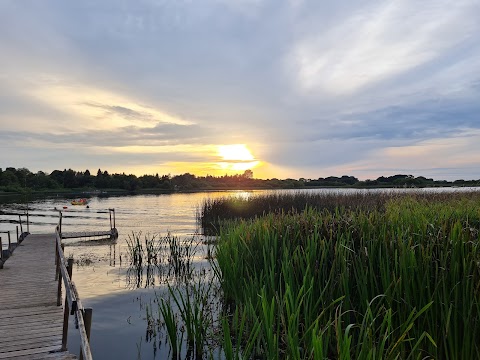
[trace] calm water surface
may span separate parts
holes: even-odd
[[[91,339],[92,350],[95,359],[163,359],[168,357],[168,350],[163,345],[154,353],[154,343],[146,341],[145,306],[151,304],[157,295],[161,296],[166,291],[164,278],[154,275],[149,278],[130,269],[127,255],[127,242],[131,236],[140,234],[141,238],[171,234],[184,238],[188,238],[196,234],[199,243],[203,238],[196,222],[196,211],[204,199],[228,196],[249,196],[270,191],[230,191],[226,192],[207,192],[183,194],[120,196],[116,197],[91,197],[88,210],[85,206],[72,206],[69,199],[59,197],[29,201],[30,233],[53,233],[58,220],[58,212],[54,209],[63,209],[63,231],[109,230],[109,208],[116,209],[116,225],[120,237],[114,242],[108,241],[66,240],[65,254],[75,258],[73,279],[76,284],[84,306],[93,308],[93,321]],[[0,209],[5,213],[24,213],[25,203],[21,198],[0,198]],[[196,269],[207,274],[211,271],[206,256],[206,246],[200,244],[193,262]],[[0,231],[10,230],[14,235],[16,224],[8,222],[19,218],[11,215],[0,215]],[[78,333],[72,325],[69,331],[69,351],[78,353],[79,344]],[[325,189],[307,191],[340,192],[365,191],[386,191],[384,190]],[[473,189],[463,188],[456,189],[445,188],[434,191],[464,191]]]
[[[204,199],[225,196],[247,196],[261,192],[225,191],[182,194],[119,196],[115,197],[91,197],[88,210],[85,206],[72,206],[69,199],[59,197],[30,200],[28,205],[30,222],[29,231],[34,234],[43,233],[53,233],[58,220],[58,210],[62,210],[63,216],[62,231],[67,232],[110,229],[108,208],[115,208],[116,221],[119,237],[116,241],[65,240],[65,256],[74,256],[75,262],[73,279],[77,287],[84,306],[93,308],[93,319],[91,342],[94,359],[162,359],[168,357],[168,349],[161,345],[154,355],[153,343],[146,342],[146,330],[145,307],[166,291],[165,279],[155,275],[148,280],[146,274],[139,274],[131,269],[127,253],[127,241],[135,235],[141,234],[141,238],[171,234],[183,238],[190,238],[195,235],[198,243],[204,238],[196,222],[196,211]],[[24,214],[26,207],[24,198],[0,198],[0,209],[5,213]],[[210,267],[206,257],[206,246],[200,244],[197,249],[194,264],[196,271],[210,272]],[[2,215],[0,219],[0,231],[10,231],[15,235],[17,225],[8,221],[18,220],[18,216]],[[78,353],[79,343],[78,334],[70,318],[71,325],[69,332],[69,351]],[[25,223],[22,230],[26,231]]]

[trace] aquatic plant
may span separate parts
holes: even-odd
[[[200,242],[194,235],[188,239],[182,239],[178,237],[169,235],[165,238],[168,243],[169,253],[168,260],[169,268],[168,275],[174,275],[177,277],[182,277],[187,278],[191,277],[192,271],[192,261],[197,251]]]
[[[160,256],[162,252],[162,239],[157,239],[157,235],[145,235],[143,243],[141,240],[141,232],[136,233],[132,232],[133,233],[128,235],[128,239],[126,240],[127,246],[127,253],[129,257],[130,261],[130,265],[137,266],[142,266],[143,263],[149,264],[153,264],[157,265],[161,261],[162,257]]]
[[[480,349],[477,340],[480,335],[480,236],[480,204],[478,196],[440,195],[426,196],[414,194],[379,200],[381,208],[344,206],[331,209],[307,207],[299,211],[271,213],[255,219],[224,222],[209,258],[215,274],[214,278],[203,277],[194,282],[186,276],[169,288],[168,294],[158,298],[157,320],[150,321],[165,328],[172,356],[177,359],[181,351],[186,350],[188,358],[261,359],[420,359],[426,358],[457,359],[480,358]],[[170,249],[177,249],[182,244],[174,244]]]
[[[166,329],[167,335],[167,340],[170,345],[170,349],[172,353],[172,359],[178,359],[181,353],[182,346],[183,340],[183,331],[180,331],[178,324],[178,320],[176,315],[172,308],[171,303],[163,298],[160,298],[158,304],[158,310],[161,315]]]
[[[208,325],[212,323],[212,316],[209,299],[210,291],[212,284],[210,283],[204,284],[200,281],[194,284],[185,286],[184,292],[176,290],[169,286],[169,291],[179,310],[187,335],[188,351],[194,350],[197,358],[202,356],[206,340],[207,331]]]
[[[183,279],[190,279],[193,275],[193,261],[197,253],[198,247],[201,242],[195,235],[186,239],[168,234],[162,237],[147,235],[142,239],[142,233],[132,233],[127,240],[127,255],[130,265],[127,271],[127,285],[130,287],[152,287],[156,284],[165,283],[170,280],[174,280],[179,281]]]
[[[401,189],[376,191],[372,190],[351,190],[351,191],[327,192],[298,191],[294,192],[277,192],[269,194],[254,195],[247,197],[229,196],[212,199],[205,199],[197,210],[197,220],[201,225],[205,234],[218,234],[220,228],[225,220],[246,219],[257,218],[270,213],[278,214],[292,212],[301,212],[307,208],[319,210],[326,210],[333,212],[339,209],[344,209],[368,211],[383,211],[387,203],[393,200],[403,198],[413,198],[424,201],[433,202],[439,202],[449,199],[460,199],[465,197],[480,200],[480,191],[458,192],[450,192],[414,190],[409,189],[408,191]]]
[[[174,286],[168,285],[168,293],[161,296],[157,294],[158,312],[158,322],[164,325],[166,329],[166,335],[172,354],[178,354],[184,345],[187,358],[191,358],[202,359],[208,349],[209,331],[214,328],[216,303],[213,298],[214,293],[212,290],[213,282],[205,282],[202,278],[195,282],[186,282],[182,286],[176,285]],[[179,342],[180,333],[182,338]],[[152,319],[151,322],[156,321]]]
[[[266,359],[287,358],[296,359],[315,358],[364,359],[422,358],[426,356],[445,359],[480,358],[480,350],[476,340],[480,334],[480,298],[479,243],[480,203],[467,197],[436,201],[414,197],[389,200],[382,211],[342,209],[317,211],[307,209],[301,213],[269,215],[257,220],[236,222],[222,228],[216,251],[216,272],[223,290],[224,301],[237,311],[248,314],[247,327],[260,323],[260,329],[254,349],[255,356]],[[225,353],[230,353],[230,345],[227,340]],[[243,336],[251,331],[248,327]],[[247,343],[245,337],[240,343]]]

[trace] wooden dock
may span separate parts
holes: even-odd
[[[59,220],[58,231],[61,239],[65,239],[82,238],[86,239],[90,238],[103,239],[114,239],[118,238],[118,232],[115,225],[115,209],[111,208],[113,209],[108,209],[109,213],[110,226],[110,230],[104,231],[94,231],[72,232],[62,232],[62,217],[63,219],[62,211],[59,211]]]
[[[76,287],[72,279],[73,258],[65,259],[62,239],[72,238],[107,237],[114,240],[119,236],[115,224],[115,209],[109,209],[110,230],[69,233],[62,234],[62,212],[59,210],[59,221],[54,233],[43,235],[30,235],[28,231],[28,212],[27,216],[27,232],[23,234],[21,218],[19,214],[20,236],[17,229],[17,246],[12,246],[10,234],[8,230],[8,249],[3,251],[0,236],[0,359],[31,360],[54,359],[77,359],[74,355],[67,352],[68,324],[71,315],[75,316],[76,324],[80,337],[80,360],[93,360],[89,343],[92,315],[92,309],[83,307]],[[62,309],[62,281],[65,295]]]
[[[56,235],[52,233],[47,235],[29,235],[16,249],[14,253],[5,263],[3,268],[0,272],[0,359],[30,360],[51,359],[77,359],[74,355],[62,350],[62,335],[64,319],[64,311],[62,306],[57,306],[57,287],[55,257]]]
[[[105,231],[95,231],[75,232],[71,232],[65,233],[64,231],[61,235],[63,240],[64,239],[83,238],[92,238],[113,239],[117,237],[118,237],[118,233],[115,228],[111,230]]]

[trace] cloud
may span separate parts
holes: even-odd
[[[446,1],[424,1],[420,3],[413,1],[385,2],[375,1],[346,18],[340,19],[339,23],[326,32],[309,36],[294,47],[293,57],[298,69],[297,77],[300,88],[304,91],[316,91],[331,95],[347,95],[361,91],[366,88],[406,74],[424,65],[449,56],[449,51],[458,49],[467,44],[475,44],[475,35],[480,29],[475,13],[479,5],[471,1],[458,1],[454,3]]]
[[[117,115],[123,117],[127,119],[135,120],[140,119],[144,121],[152,121],[152,115],[147,112],[139,111],[134,110],[124,106],[114,105],[104,105],[96,103],[91,103],[87,102],[83,104],[96,109],[101,109],[105,110],[105,116],[113,116]]]
[[[461,173],[465,179],[479,179],[478,170],[478,163],[480,159],[480,130],[476,130],[468,129],[462,134],[454,138],[436,138],[423,141],[412,145],[400,146],[386,146],[374,155],[350,165],[356,173],[363,175],[368,174],[370,178],[374,178],[383,175],[387,172],[390,174],[399,173],[406,173],[418,176],[427,174],[440,179],[453,180],[462,178]],[[383,169],[383,174],[378,170]],[[380,168],[377,164],[381,164]]]
[[[196,125],[158,124],[150,128],[130,126],[109,130],[101,130],[71,131],[59,133],[51,132],[5,131],[0,134],[0,141],[6,141],[18,145],[26,141],[35,142],[44,146],[48,146],[48,144],[61,144],[73,146],[102,146],[102,144],[120,148],[128,146],[156,147],[176,145],[180,144],[205,145],[211,143],[211,131]]]
[[[89,167],[128,166],[139,171],[155,167],[171,173],[177,166],[214,169],[215,144],[246,144],[263,166],[254,171],[266,177],[305,177],[350,174],[370,174],[394,169],[426,171],[439,176],[457,169],[459,177],[475,176],[470,169],[477,162],[460,143],[480,129],[478,99],[480,95],[480,24],[477,20],[480,4],[475,0],[384,1],[374,0],[323,2],[304,0],[281,2],[270,0],[209,0],[202,2],[163,0],[66,2],[48,0],[40,2],[0,1],[0,49],[5,56],[0,57],[0,119],[2,147],[1,162],[20,167],[45,168],[74,166]],[[451,154],[443,153],[435,142],[448,141]]]

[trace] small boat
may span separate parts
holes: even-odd
[[[86,205],[88,204],[88,200],[86,198],[82,198],[80,199],[76,199],[71,201],[71,204],[74,205]]]

